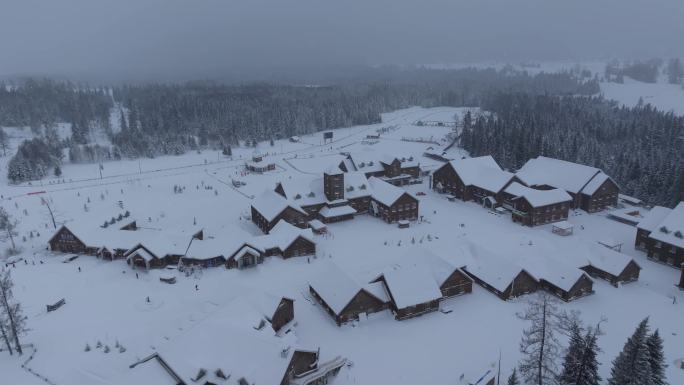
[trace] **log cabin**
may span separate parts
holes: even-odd
[[[272,191],[268,190],[254,200],[251,206],[251,219],[266,235],[281,219],[298,227],[305,228],[308,220],[307,213],[300,206],[289,201],[282,196]]]
[[[67,253],[85,253],[87,248],[86,244],[66,226],[62,225],[48,241],[51,250],[53,251]]]
[[[648,258],[677,268],[684,268],[684,202],[680,202],[675,208],[671,210],[662,208],[648,213],[644,219],[637,227],[637,237],[636,242],[637,246],[645,248],[647,252]]]
[[[672,209],[660,206],[654,206],[652,209],[645,213],[643,217],[636,226],[635,248],[639,250],[646,251],[650,248],[652,248],[652,244],[653,240],[650,238],[650,234],[658,229],[659,225],[663,222],[666,217],[671,213]]]
[[[503,190],[511,183],[517,180],[513,174],[502,169],[491,156],[472,157],[448,162],[434,172],[432,178],[432,188],[441,193],[447,193],[463,201],[473,201],[491,207],[497,206],[501,202]]]
[[[379,276],[372,281],[373,283],[382,282],[390,300],[390,308],[394,314],[396,320],[403,320],[419,316],[439,310],[439,304],[442,297],[442,293],[433,276],[429,270],[421,265],[396,265],[384,270]]]
[[[621,284],[636,282],[639,277],[641,268],[632,257],[617,251],[598,245],[591,244],[585,247],[581,247],[576,251],[581,253],[586,262],[582,263],[579,267],[593,277],[602,279],[617,287]]]
[[[412,183],[420,179],[420,166],[418,162],[414,161],[414,157],[397,157],[384,154],[378,155],[374,152],[368,151],[361,151],[348,154],[346,159],[340,163],[339,168],[345,172],[362,172],[367,178],[376,177],[381,179],[386,182],[396,186],[406,185]]]
[[[256,173],[262,173],[275,170],[275,163],[266,161],[262,155],[258,154],[254,154],[251,159],[245,162],[245,167],[248,171]]]
[[[370,204],[370,213],[373,215],[382,219],[388,223],[393,223],[402,220],[417,220],[419,211],[419,202],[417,198],[404,190],[375,177],[371,177],[368,181],[372,192]]]
[[[271,327],[276,333],[280,332],[283,328],[292,323],[294,319],[294,300],[288,297],[278,296],[266,293],[251,296],[249,298],[255,305],[259,311],[269,323]]]
[[[491,292],[503,300],[514,298],[527,294],[535,292],[539,289],[539,283],[538,279],[525,269],[517,265],[511,263],[502,258],[496,256],[480,254],[468,262],[466,266],[462,267],[463,271],[471,277],[475,282],[485,289]]]
[[[264,259],[264,250],[258,246],[246,243],[245,243],[227,256],[225,265],[227,269],[231,269],[235,268],[239,269],[243,269],[257,266],[259,264],[263,263]]]
[[[615,207],[618,201],[619,187],[612,179],[601,170],[597,168],[557,159],[541,156],[529,160],[515,175],[524,185],[537,189],[550,189],[555,188],[565,190],[572,198],[572,208],[578,208],[590,212],[600,211],[610,206]]]
[[[561,189],[538,190],[523,185],[517,182],[512,182],[505,190],[503,194],[504,207],[510,210],[513,222],[522,224],[528,226],[535,226],[567,220],[572,202],[571,196]]]
[[[285,259],[298,256],[316,255],[316,243],[311,229],[301,229],[283,220],[281,220],[272,228],[270,233],[252,239],[252,243],[259,246],[260,249],[264,250],[264,257],[275,256],[280,256]]]
[[[353,321],[359,320],[359,317],[385,310],[389,307],[389,301],[383,290],[376,285],[368,285],[362,286],[335,265],[329,264],[316,278],[309,282],[309,290],[311,295],[333,319],[338,326]]]

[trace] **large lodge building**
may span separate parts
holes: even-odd
[[[266,191],[254,201],[251,207],[252,220],[263,232],[268,233],[278,221],[284,220],[296,226],[306,228],[309,221],[318,220],[324,223],[330,223],[352,219],[355,215],[368,213],[390,223],[402,220],[418,220],[419,200],[403,189],[374,176],[367,178],[363,172],[344,172],[336,165],[325,171],[322,178],[318,177],[282,181],[278,183],[273,191]]]
[[[684,267],[684,202],[680,202],[674,209],[656,206],[638,223],[635,244],[636,248],[647,252],[649,258],[672,266],[678,268]]]
[[[535,226],[567,219],[569,210],[579,208],[589,212],[595,212],[617,204],[619,188],[613,180],[599,169],[574,163],[540,156],[529,161],[515,174],[503,170],[490,155],[450,161],[435,171],[432,177],[432,188],[441,193],[447,193],[460,200],[476,202],[490,208],[501,206],[511,211],[513,221],[529,226]]]

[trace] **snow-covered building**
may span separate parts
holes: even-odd
[[[394,314],[397,320],[403,320],[439,310],[439,303],[442,298],[442,292],[431,272],[426,267],[421,264],[404,264],[402,265],[394,265],[386,269],[372,282],[375,283],[381,282],[383,285],[390,299],[390,307]]]
[[[432,275],[442,294],[442,298],[448,298],[472,292],[472,279],[458,267],[446,259],[423,247],[414,247],[402,256],[398,258],[397,264],[404,266],[405,265],[411,266],[420,265],[425,267]]]
[[[586,262],[578,267],[585,271],[593,277],[602,279],[608,281],[614,286],[625,283],[634,282],[638,280],[641,268],[632,257],[622,253],[599,245],[590,244],[575,249],[574,253],[580,253]]]
[[[594,293],[593,288],[593,281],[586,272],[576,267],[568,265],[560,258],[554,258],[547,255],[531,255],[517,258],[517,263],[524,267],[526,271],[530,272],[539,282],[539,287],[567,302],[589,295]]]
[[[264,251],[264,256],[280,256],[285,259],[298,256],[314,255],[316,251],[316,243],[311,228],[303,229],[295,226],[281,219],[271,230],[269,234],[267,234],[253,238],[250,243],[254,244]]]
[[[609,206],[616,206],[618,201],[619,187],[610,177],[601,170],[597,168],[557,159],[540,156],[529,160],[515,175],[524,185],[537,189],[548,189],[555,188],[565,190],[572,198],[572,207],[582,209],[588,212],[600,211]]]
[[[345,172],[363,172],[367,178],[374,177],[380,178],[384,181],[397,186],[408,184],[420,178],[420,164],[411,157],[397,157],[384,154],[379,154],[374,151],[361,151],[348,154],[346,159],[339,164],[339,168]]]
[[[569,210],[572,204],[572,197],[562,189],[537,190],[523,185],[517,182],[513,182],[503,191],[504,207],[512,211],[512,221],[529,226],[534,226],[566,220],[569,214]]]
[[[324,268],[322,272],[309,282],[309,290],[312,297],[318,301],[325,310],[334,320],[339,325],[356,320],[369,314],[378,312],[388,309],[389,299],[381,285],[374,283],[361,285],[334,264],[330,263]]]
[[[539,282],[537,278],[524,268],[516,264],[510,262],[503,258],[482,250],[478,250],[471,255],[463,269],[474,281],[487,290],[493,293],[503,300],[506,300],[535,292],[539,289]]]
[[[679,268],[684,267],[684,202],[680,202],[674,209],[669,209],[661,207],[654,207],[637,226],[636,246],[646,250],[649,258]]]
[[[292,202],[306,212],[309,220],[317,219],[325,223],[329,223],[351,219],[356,215],[369,212],[373,215],[391,223],[400,220],[415,220],[418,216],[418,200],[406,191],[375,177],[367,178],[363,173],[359,172],[344,173],[337,168],[333,167],[324,172],[323,179],[319,177],[282,181],[277,184],[274,191],[286,202]]]
[[[254,154],[251,159],[245,162],[245,167],[248,171],[256,173],[262,173],[275,170],[275,163],[267,161],[264,159],[263,155],[258,154]]]
[[[301,228],[305,228],[307,221],[307,212],[302,209],[299,205],[270,190],[267,190],[253,200],[251,207],[251,220],[266,234],[282,219]]]
[[[432,180],[432,188],[442,193],[447,193],[464,201],[475,201],[481,204],[491,207],[498,205],[502,202],[502,191],[517,178],[511,173],[503,170],[491,155],[450,161],[442,166],[433,173]]]
[[[115,384],[147,384],[151,385],[174,384],[255,384],[310,385],[319,384],[318,379],[326,379],[337,374],[347,361],[341,357],[322,357],[320,349],[308,349],[300,347],[294,333],[282,334],[267,326],[262,312],[246,299],[239,298],[232,301],[182,333],[168,337],[166,342],[156,347],[153,354],[131,365],[129,370],[120,378],[108,382]],[[207,333],[207,330],[216,330],[220,333]]]

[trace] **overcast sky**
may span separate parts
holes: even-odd
[[[684,0],[291,0],[0,0],[0,74],[53,74],[95,76],[133,74],[137,77],[174,74],[199,78],[208,73],[246,68],[347,66],[352,65],[454,63],[483,61],[566,60],[570,61],[604,59],[684,56]]]

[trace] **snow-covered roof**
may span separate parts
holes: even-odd
[[[538,279],[542,279],[565,291],[569,291],[583,276],[591,280],[585,272],[576,267],[567,264],[561,258],[557,258],[547,255],[528,255],[517,258],[517,262],[524,267],[525,270],[530,273]]]
[[[521,272],[525,269],[519,265],[510,262],[501,256],[489,252],[480,247],[476,247],[472,246],[473,253],[471,255],[465,268],[469,272],[496,289],[501,292],[505,291],[506,289]]]
[[[156,256],[151,254],[145,249],[141,247],[142,248],[138,248],[127,257],[128,260],[136,255],[138,255],[141,257],[147,262],[151,261],[159,258]]]
[[[397,265],[384,270],[382,274],[395,305],[399,309],[401,309],[437,300],[442,297],[441,291],[429,270],[423,266],[417,265]]]
[[[569,222],[567,221],[561,221],[553,224],[553,227],[555,227],[562,230],[568,230],[573,229],[574,226]]]
[[[658,206],[654,206],[651,210],[644,214],[644,218],[638,223],[637,228],[645,230],[650,232],[654,232],[669,214],[671,213],[672,209],[666,207]]]
[[[652,231],[649,236],[651,238],[680,248],[684,248],[684,202],[680,202],[663,220],[657,227],[656,230]]]
[[[330,218],[348,215],[356,214],[357,211],[349,205],[342,205],[344,206],[329,207],[327,206],[322,208],[319,212],[320,215],[325,218]]]
[[[502,170],[493,157],[488,155],[479,157],[462,159],[450,161],[449,163],[461,179],[466,186],[476,186],[492,192],[497,193],[515,176],[512,173]]]
[[[339,168],[339,164],[331,164],[324,172],[325,174],[332,175],[338,175],[343,174],[343,171]]]
[[[594,244],[584,244],[574,251],[583,256],[586,263],[578,267],[583,267],[589,265],[596,267],[600,270],[605,271],[615,276],[617,276],[622,273],[627,266],[633,261],[633,258],[625,254],[609,248]]]
[[[420,265],[428,269],[434,278],[436,283],[440,286],[456,271],[458,270],[458,267],[446,260],[446,259],[423,247],[413,247],[400,257],[398,259],[398,263],[404,266]]]
[[[291,224],[281,219],[272,229],[268,234],[255,237],[251,239],[251,243],[264,249],[279,248],[282,252],[289,247],[297,238],[302,237],[314,243],[315,241],[312,230],[308,228],[306,229],[302,229]]]
[[[372,282],[367,284],[363,285],[363,289],[372,295],[380,300],[384,303],[389,303],[390,299],[388,294],[383,283],[381,282]]]
[[[367,179],[372,190],[371,196],[376,200],[387,206],[391,206],[403,195],[408,193],[404,190],[396,186],[390,184],[380,179],[375,177]]]
[[[313,278],[309,282],[310,285],[334,312],[339,315],[349,303],[359,292],[362,288],[358,283],[336,265],[332,263],[327,263],[325,267]]]
[[[328,202],[324,192],[324,186],[323,177],[312,176],[293,179],[284,180],[279,183],[283,190],[287,199],[301,206],[306,206],[320,204]],[[352,199],[371,195],[368,183],[368,180],[363,172],[350,172],[344,174],[344,190],[345,198]],[[295,199],[298,195],[300,197]]]
[[[582,193],[589,195],[593,195],[598,189],[602,184],[608,180],[613,180],[609,176],[602,172],[597,173],[587,185],[582,189]]]
[[[325,229],[327,227],[324,223],[317,219],[312,219],[314,220],[308,221],[309,225],[313,230],[318,231]]]
[[[289,201],[272,190],[267,190],[253,200],[252,205],[263,217],[270,222],[279,214],[289,207],[306,215],[306,212],[296,203]]]
[[[579,193],[592,179],[596,175],[602,171],[597,168],[557,159],[540,156],[539,157],[528,160],[516,174],[526,185],[547,185],[565,190],[572,193]]]
[[[538,190],[523,185],[517,182],[513,182],[506,188],[505,192],[520,198],[523,198],[529,202],[532,207],[541,207],[549,205],[572,201],[572,197],[564,190],[556,188],[548,190]]]
[[[156,351],[175,372],[188,384],[196,383],[192,380],[203,369],[207,372],[200,382],[224,383],[223,379],[217,378],[215,372],[219,369],[233,381],[244,377],[249,383],[264,384],[280,384],[296,349],[295,337],[289,334],[278,338],[272,329],[267,327],[258,329],[259,322],[264,316],[247,300],[240,297],[223,306],[210,315],[178,334],[169,336],[167,341],[156,347]],[[163,377],[157,369],[148,374],[146,369],[134,375],[140,380],[143,374]],[[143,367],[149,365],[158,365],[158,362],[150,361],[129,371],[129,376]],[[117,383],[133,383],[128,376],[125,380]],[[137,383],[156,383],[148,379]],[[220,333],[209,333],[210,330],[220,330]]]

